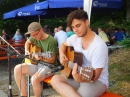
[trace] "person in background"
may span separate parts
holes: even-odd
[[[9,35],[8,34],[6,29],[3,29],[2,33],[2,37],[3,39],[8,41],[9,40],[11,39]],[[1,44],[5,44],[5,43],[1,38]]]
[[[32,22],[28,27],[28,32],[25,34],[30,34],[30,36],[28,40],[26,41],[25,46],[25,55],[30,55],[31,53],[29,51],[31,44],[33,44],[41,48],[41,52],[44,53],[44,56],[41,57],[37,55],[34,56],[35,60],[39,60],[39,62],[35,64],[33,63],[22,63],[15,66],[14,71],[14,77],[20,92],[21,97],[27,97],[26,86],[26,82],[25,75],[30,75],[31,77],[31,83],[34,91],[35,97],[40,97],[42,90],[43,86],[42,88],[41,82],[46,78],[53,75],[53,73],[48,74],[48,72],[51,72],[52,70],[53,69],[48,66],[54,67],[57,65],[57,42],[51,35],[47,34],[44,32],[42,27],[40,23],[36,22]],[[49,64],[49,66],[45,65],[44,63]],[[50,53],[51,51],[51,55]],[[42,61],[43,63],[41,63]]]
[[[43,28],[44,32],[52,36],[53,36],[53,34],[50,30],[49,26],[47,25],[46,24]]]
[[[19,29],[17,29],[15,34],[13,38],[11,39],[16,41],[23,40],[23,38],[22,34],[21,34]]]
[[[108,45],[106,46],[110,46],[110,42],[108,37],[106,33],[101,29],[103,28],[98,28],[98,34],[101,39]]]
[[[123,32],[123,37],[129,38],[128,32],[127,34],[126,31],[123,27],[121,30],[122,34]]]
[[[113,44],[113,40],[111,39],[112,37],[111,33],[108,27],[106,27],[105,30],[105,32],[107,35],[111,45]]]
[[[67,36],[69,37],[75,33],[71,30],[71,27],[67,27],[66,30]]]
[[[58,44],[58,49],[62,43],[67,39],[67,35],[65,31],[63,31],[63,27],[61,26],[58,27],[58,32],[55,33],[54,38],[57,40]]]
[[[123,33],[118,30],[120,29],[116,28],[115,27],[114,32],[115,32],[113,37],[110,39],[115,40],[115,39],[120,42],[122,41],[124,37],[123,38]]]
[[[58,33],[58,28],[54,28],[54,34],[53,32],[54,36],[57,31]]]
[[[29,39],[30,35],[31,34],[24,34],[26,40]]]
[[[108,27],[106,27],[105,32],[107,35],[110,40],[111,38],[111,34]]]
[[[67,39],[66,41],[62,43],[59,49],[60,57],[60,61],[62,65],[69,61],[66,55],[66,50],[68,46],[72,46],[74,49],[74,51],[79,52],[83,54],[83,59],[80,60],[83,61],[82,66],[83,67],[82,70],[79,71],[78,64],[75,62],[71,73],[73,77],[71,80],[71,78],[67,78],[66,75],[54,75],[51,80],[51,84],[54,89],[63,97],[100,97],[108,88],[108,48],[103,40],[91,30],[89,26],[89,22],[87,12],[86,12],[83,10],[78,9],[70,13],[67,18],[67,26],[71,27],[73,30],[75,34],[68,38]],[[85,73],[82,72],[83,68],[86,67],[90,67],[94,69],[94,73],[92,77],[92,79],[88,80],[85,77]],[[82,76],[81,72],[82,73],[84,74]],[[86,72],[89,70],[85,70]]]

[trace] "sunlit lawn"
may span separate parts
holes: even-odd
[[[112,52],[109,56],[109,77],[110,85],[111,85],[108,90],[109,91],[113,92],[114,93],[121,95],[124,97],[130,97],[130,50],[123,49],[119,49],[117,50]]]

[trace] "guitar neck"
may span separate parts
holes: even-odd
[[[68,67],[72,69],[73,69],[74,65],[74,63],[70,61],[69,60]],[[78,66],[78,72],[80,72],[81,68],[81,66]]]
[[[42,56],[46,58],[51,58],[52,56],[52,52],[39,52],[35,53],[32,53],[32,56],[39,55],[37,56]]]
[[[83,54],[80,52],[75,52],[73,48],[72,47],[68,47],[66,53],[66,55],[69,61],[68,63],[64,65],[65,69],[63,71],[62,69],[62,74],[65,74],[68,78],[71,73],[71,69],[73,69],[74,65],[74,63],[77,63],[78,65],[77,70],[80,75],[81,73],[81,76],[87,80],[87,83],[89,80],[90,82],[93,76],[93,68],[85,66],[86,67],[82,67]]]

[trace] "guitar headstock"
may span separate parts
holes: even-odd
[[[94,72],[93,68],[89,67],[84,67],[78,66],[78,71],[82,76],[83,77],[88,80],[91,81],[92,78],[94,74],[93,70]],[[73,69],[74,63],[70,61],[68,63],[68,67],[72,69]]]
[[[31,54],[33,58],[35,55],[41,56],[48,59],[53,57],[52,56],[53,53],[49,51],[45,51],[47,52],[40,52],[34,53],[34,52]]]
[[[53,53],[49,51],[47,51],[43,53],[42,54],[43,57],[48,59],[53,57],[52,56]]]
[[[93,76],[93,70],[94,72],[93,68],[89,67],[81,67],[79,73],[80,71],[80,73],[82,76],[83,77],[89,81],[91,81]]]

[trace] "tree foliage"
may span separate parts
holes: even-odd
[[[27,21],[19,20],[11,19],[13,20],[3,20],[3,14],[5,13],[16,9],[27,5],[33,3],[37,1],[35,0],[1,0],[0,9],[0,33],[2,29],[7,29],[10,35],[11,33],[12,35],[16,32],[14,32],[17,28],[21,27],[19,28],[24,29],[24,26],[26,29],[26,25],[24,25],[28,22]]]

